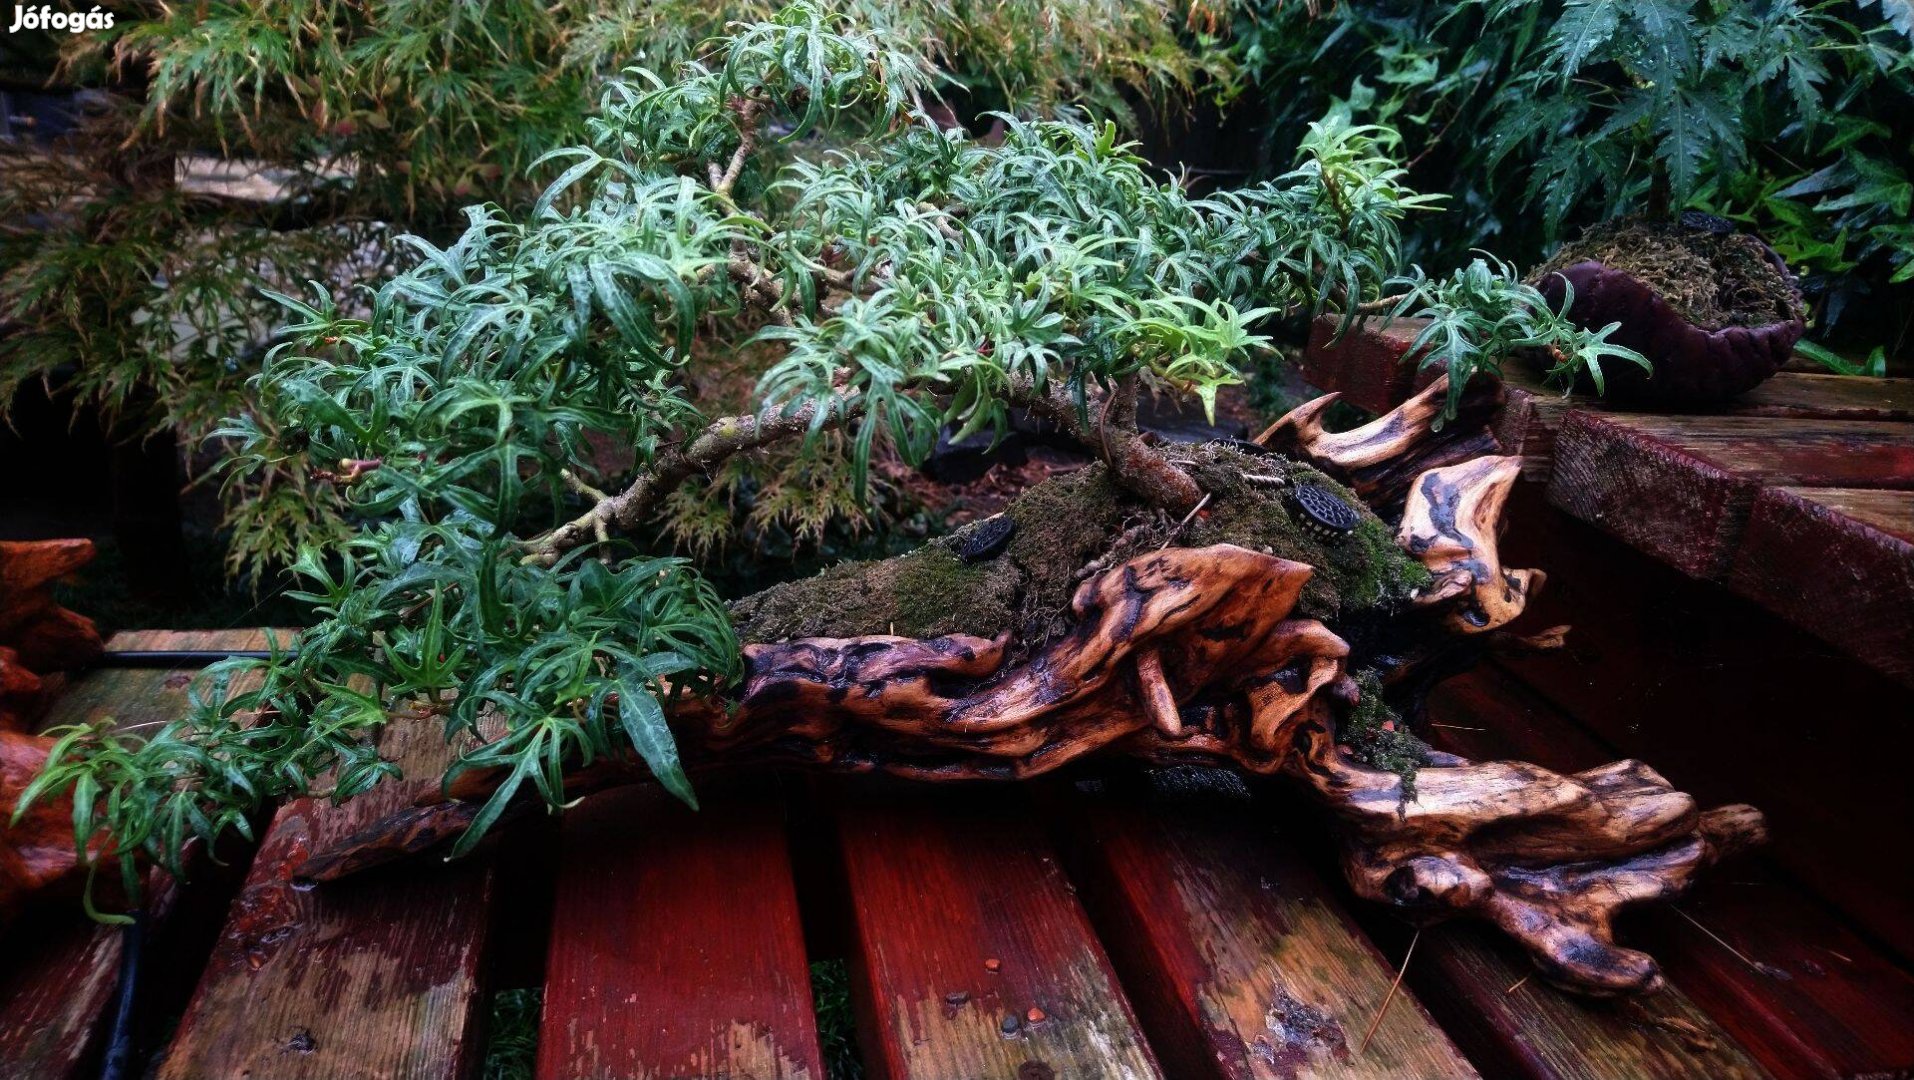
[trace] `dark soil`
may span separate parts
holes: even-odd
[[[1801,297],[1790,279],[1769,260],[1766,246],[1754,236],[1740,233],[1723,233],[1637,218],[1626,218],[1590,229],[1576,241],[1566,244],[1530,275],[1531,282],[1583,261],[1596,261],[1636,277],[1659,293],[1676,312],[1700,329],[1711,331],[1731,326],[1754,327],[1802,319],[1804,312]]]

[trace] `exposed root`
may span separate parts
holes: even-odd
[[[1316,722],[1299,731],[1292,773],[1303,778],[1348,826],[1344,846],[1345,872],[1357,892],[1421,924],[1464,914],[1486,918],[1523,944],[1545,978],[1569,989],[1602,996],[1658,989],[1663,981],[1652,956],[1614,944],[1612,919],[1626,906],[1673,898],[1685,890],[1704,866],[1765,840],[1764,820],[1754,808],[1736,804],[1698,813],[1694,800],[1639,761],[1623,761],[1565,776],[1522,762],[1474,762],[1438,753],[1417,773],[1415,798],[1403,801],[1400,776],[1360,765],[1336,744],[1332,726]]]
[[[1409,492],[1397,542],[1434,574],[1435,582],[1417,598],[1419,606],[1440,612],[1445,626],[1455,632],[1467,634],[1497,629],[1521,614],[1529,596],[1540,590],[1547,576],[1539,569],[1505,570],[1498,557],[1496,538],[1508,493],[1520,474],[1520,457],[1484,457],[1462,464],[1431,470],[1417,477]]]

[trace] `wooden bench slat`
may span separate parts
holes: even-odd
[[[1409,991],[1399,991],[1365,1052],[1361,1040],[1393,983],[1395,971],[1354,924],[1316,873],[1267,824],[1252,824],[1258,815],[1250,801],[1212,796],[1136,798],[1121,796],[1088,799],[1074,809],[1068,845],[1085,887],[1082,892],[1169,1075],[1224,1080],[1283,1080],[1304,1075],[1346,1078],[1475,1077],[1477,1073]]]
[[[1743,538],[1734,555],[1728,576],[1729,587],[1905,683],[1914,686],[1914,491],[1788,488],[1768,488],[1756,497]]]
[[[1771,486],[1902,488],[1914,486],[1914,425],[1871,421],[1821,421],[1734,417],[1666,417],[1570,410],[1555,437],[1555,467],[1548,486],[1550,502],[1696,577],[1717,581],[1727,573],[1758,491]]]
[[[544,1080],[621,1080],[755,1077],[761,1080],[822,1080],[824,1074],[781,803],[770,793],[738,784],[703,792],[703,809],[693,812],[659,789],[618,790],[593,797],[563,817],[563,850],[548,958],[537,1073]]]
[[[1914,1062],[1914,975],[1856,934],[1839,915],[1753,858],[1721,867],[1679,904],[1696,922],[1668,910],[1646,910],[1624,926],[1634,941],[1660,959],[1670,982],[1777,1075],[1841,1077],[1905,1072]],[[1587,768],[1615,756],[1566,716],[1501,675],[1481,671],[1453,680],[1439,689],[1430,701],[1433,720],[1457,726],[1432,729],[1446,748],[1474,757],[1517,756],[1560,770]]]
[[[866,1066],[874,1080],[1056,1080],[1153,1078],[1162,1075],[1083,911],[1021,793],[967,785],[956,793],[847,793],[838,809],[838,829],[854,922],[851,983]]]
[[[21,1080],[67,1078],[96,1052],[105,1017],[116,989],[120,949],[119,929],[95,924],[84,915],[77,898],[50,898],[0,937],[8,961],[0,967],[0,1060]],[[41,720],[46,727],[114,719],[122,726],[157,724],[176,718],[185,710],[192,669],[95,669],[72,677]],[[220,631],[130,631],[116,634],[107,645],[113,649],[265,648],[264,630],[240,629]],[[200,903],[223,904],[226,897],[213,882],[179,891],[161,875],[155,873],[148,947],[155,955],[167,947],[169,921]]]
[[[452,756],[435,721],[392,724],[381,747],[412,779],[388,782],[340,806],[308,797],[288,803],[277,814],[157,1075],[163,1080],[222,1080],[243,1077],[326,1080],[343,1076],[375,1076],[403,1080],[464,1077],[483,1051],[477,1043],[483,1002],[480,968],[494,876],[486,856],[447,866],[421,859],[392,874],[371,874],[311,890],[295,886],[294,875],[308,852],[350,834],[379,816],[409,804],[431,786]]]

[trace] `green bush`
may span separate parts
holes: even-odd
[[[1532,262],[1583,225],[1637,211],[1704,210],[1724,215],[1764,235],[1804,278],[1823,332],[1839,328],[1864,351],[1885,337],[1905,353],[1914,310],[1914,143],[1908,125],[1914,104],[1914,8],[1899,0],[1484,0],[1442,5],[1388,1],[1326,5],[1312,17],[1290,5],[1254,3],[1239,9],[1234,46],[1245,82],[1263,91],[1245,98],[1265,103],[1269,156],[1282,161],[1310,122],[1332,109],[1399,128],[1411,153],[1411,178],[1452,196],[1452,213],[1415,234],[1412,255],[1441,262],[1488,242],[1505,256]]]

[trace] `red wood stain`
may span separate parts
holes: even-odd
[[[853,992],[866,1065],[876,1080],[974,1080],[978,1077],[1147,1078],[1161,1075],[1070,884],[1032,821],[1023,793],[967,785],[955,793],[851,794],[839,809],[839,832],[855,921],[856,953],[852,960]]]
[[[594,797],[564,817],[563,853],[549,953],[537,1075],[545,1080],[596,1078],[756,1078],[760,1080],[823,1080],[808,969],[780,802],[748,782],[701,790],[702,809],[695,813],[657,789],[615,791]]]

